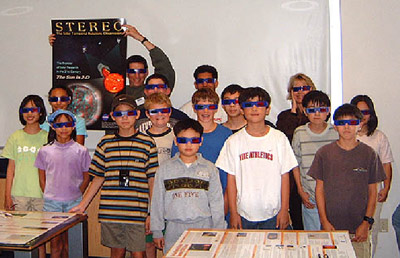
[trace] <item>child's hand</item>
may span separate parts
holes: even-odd
[[[146,218],[145,225],[145,231],[146,235],[148,235],[152,233],[150,230],[150,216],[149,214]]]
[[[389,189],[385,188],[384,188],[380,190],[378,194],[378,202],[385,202],[388,196],[388,193]]]
[[[328,221],[322,222],[321,220],[321,223],[323,230],[330,231],[335,231],[335,229],[332,224]]]
[[[165,243],[165,241],[163,237],[161,238],[153,238],[153,241],[156,247],[160,249],[164,249]]]
[[[354,242],[363,242],[367,240],[369,231],[369,227],[370,227],[369,223],[367,221],[363,221],[360,226],[356,229],[355,237],[351,240]]]
[[[242,229],[241,218],[239,214],[237,213],[231,213],[230,218],[230,225],[232,229]]]
[[[283,210],[281,209],[277,216],[276,228],[278,228],[282,230],[285,230],[289,225],[289,214],[288,210]]]
[[[315,205],[314,204],[310,202],[309,198],[309,194],[308,193],[303,191],[302,193],[299,193],[302,199],[302,201],[304,205],[307,209],[314,209],[315,207]]]
[[[11,197],[9,197],[5,199],[5,210],[10,211],[15,210],[15,206],[13,202]]]
[[[56,35],[54,34],[50,34],[48,37],[50,46],[54,46],[53,45],[56,39]]]
[[[78,204],[78,205],[72,208],[67,212],[71,213],[84,213],[86,209],[80,204]]]

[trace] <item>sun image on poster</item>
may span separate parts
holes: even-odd
[[[73,93],[73,98],[69,108],[76,116],[84,118],[86,123],[87,129],[97,130],[112,129],[116,129],[117,125],[112,120],[109,114],[111,110],[112,99],[117,95],[125,93],[125,83],[127,39],[123,35],[124,29],[121,25],[127,24],[124,18],[111,18],[109,19],[87,19],[65,20],[59,19],[51,21],[52,25],[52,32],[56,37],[53,47],[53,86],[63,85],[71,89]]]

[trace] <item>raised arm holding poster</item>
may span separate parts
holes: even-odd
[[[123,35],[124,29],[121,25],[126,24],[125,19],[121,18],[114,18],[112,19],[97,19],[89,20],[85,19],[67,20],[52,20],[52,33],[56,35],[57,40],[53,43],[53,85],[64,85],[70,88],[73,92],[73,101],[69,107],[76,116],[84,118],[88,129],[98,130],[118,128],[109,116],[112,100],[115,95],[125,93],[125,84],[127,39]]]

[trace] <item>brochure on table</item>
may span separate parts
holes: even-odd
[[[7,245],[11,244],[16,245],[25,245],[30,241],[38,237],[60,224],[66,221],[75,215],[75,213],[41,212],[10,212],[0,211],[0,245]]]
[[[264,257],[262,258],[288,257],[292,258],[327,257],[355,258],[356,257],[347,231],[337,231],[333,232],[319,231],[268,231],[260,230],[256,231],[214,230],[188,230],[183,233],[180,238],[166,255],[166,257],[227,257],[231,258],[238,257]]]

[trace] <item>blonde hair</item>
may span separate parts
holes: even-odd
[[[144,108],[146,109],[150,109],[150,106],[154,104],[164,104],[168,106],[166,107],[171,107],[172,105],[170,100],[168,96],[162,93],[158,92],[157,92],[147,96],[147,97],[144,104]]]
[[[307,85],[311,86],[311,91],[316,90],[316,88],[311,78],[306,75],[302,73],[298,73],[292,76],[291,75],[288,85],[288,92],[287,99],[290,100],[292,99],[291,92],[294,86],[295,81],[298,80],[303,80],[305,81]]]
[[[208,88],[203,88],[198,90],[193,94],[192,99],[192,104],[196,104],[200,101],[202,100],[205,101],[209,101],[213,103],[214,104],[218,104],[219,100],[219,97],[216,92]]]

